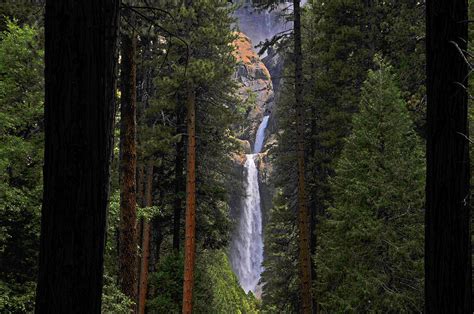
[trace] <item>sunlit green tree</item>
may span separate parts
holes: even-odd
[[[330,312],[379,312],[388,313],[421,312],[423,308],[423,241],[424,159],[420,141],[414,133],[409,115],[389,65],[377,57],[375,69],[370,71],[363,86],[359,112],[354,115],[352,135],[348,138],[336,168],[336,175],[330,182],[334,200],[333,206],[328,209],[327,218],[321,223],[316,254],[316,268],[318,276],[316,297],[323,310]]]

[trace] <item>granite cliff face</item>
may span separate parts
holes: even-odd
[[[271,49],[266,57],[262,59],[255,51],[251,39],[243,33],[238,33],[239,37],[234,43],[236,49],[235,56],[239,64],[233,77],[239,83],[238,95],[247,107],[245,123],[238,126],[237,134],[241,149],[234,154],[234,175],[236,175],[236,181],[241,182],[239,188],[233,187],[231,195],[231,213],[233,218],[237,219],[242,205],[242,196],[244,192],[244,185],[246,174],[244,167],[246,160],[245,154],[251,154],[258,127],[264,116],[270,116],[265,135],[263,150],[254,158],[258,172],[261,205],[263,224],[267,222],[267,214],[272,205],[274,190],[271,180],[272,165],[271,150],[277,144],[276,137],[277,125],[274,113],[275,99],[274,82],[271,73],[279,77],[282,67],[282,61],[280,56]],[[271,69],[265,65],[267,61]],[[275,82],[279,83],[279,79]]]
[[[241,125],[237,126],[237,134],[238,138],[234,139],[241,145],[239,151],[234,153],[233,157],[234,165],[234,177],[236,182],[239,182],[237,189],[235,183],[231,186],[230,204],[232,217],[237,219],[239,210],[242,206],[242,196],[244,193],[243,183],[245,182],[246,175],[244,167],[246,160],[246,154],[250,154],[254,145],[257,129],[264,115],[270,115],[272,111],[274,103],[274,98],[273,85],[269,71],[253,48],[251,39],[243,33],[239,33],[238,39],[233,43],[236,47],[235,56],[238,62],[238,66],[234,75],[234,79],[239,83],[238,95],[247,107],[245,115],[245,122]],[[261,161],[260,155],[266,154],[265,149],[254,162],[259,169],[264,165]],[[262,203],[269,203],[268,197],[262,197]],[[268,206],[261,207],[264,211]],[[262,172],[258,172],[260,177]]]
[[[241,139],[248,141],[253,147],[256,132],[259,124],[264,116],[271,113],[274,102],[274,97],[273,86],[270,73],[265,65],[253,49],[251,39],[242,33],[239,33],[239,37],[234,43],[236,50],[235,56],[239,64],[234,77],[239,84],[238,94],[247,107],[246,118],[246,122],[243,126],[239,135]]]

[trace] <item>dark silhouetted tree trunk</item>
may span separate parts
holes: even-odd
[[[36,313],[101,313],[101,303],[104,244],[107,206],[109,193],[109,167],[112,154],[115,85],[116,45],[119,6],[119,0],[52,1],[48,0],[46,4],[45,29],[45,150],[44,183],[38,284],[36,298]]]
[[[307,201],[305,181],[305,123],[304,118],[305,114],[303,100],[303,85],[302,62],[301,22],[300,0],[293,0],[294,13],[294,52],[295,74],[295,98],[297,133],[297,151],[298,173],[298,216],[299,238],[299,277],[301,289],[301,313],[312,313],[313,309],[313,303],[311,291],[312,287],[310,244],[311,239],[310,230],[310,216]]]
[[[136,269],[137,257],[136,208],[136,203],[137,199],[136,194],[136,169],[137,163],[136,140],[136,66],[135,62],[136,46],[136,39],[134,34],[123,33],[122,38],[121,69],[121,114],[120,145],[120,208],[119,251],[119,276],[121,291],[132,300],[136,300],[137,288],[137,273]]]
[[[184,273],[183,298],[183,313],[192,313],[192,302],[193,295],[194,273],[195,251],[195,229],[196,194],[196,173],[196,141],[195,118],[195,94],[192,82],[188,83],[187,90],[187,131],[188,135],[187,158],[187,171],[186,194],[185,236],[185,250]]]
[[[150,253],[150,244],[151,232],[150,223],[147,219],[143,219],[142,238],[142,249],[141,264],[140,277],[139,290],[138,309],[138,313],[141,314],[145,313],[146,301],[148,289],[148,276]],[[145,197],[146,207],[150,207],[153,206],[153,199],[152,195],[153,189],[153,165],[150,163],[147,170],[147,175]]]
[[[460,51],[467,49],[468,33],[468,2],[464,0],[437,1],[429,0],[427,4],[427,95],[428,99],[427,114],[427,172],[426,195],[425,282],[426,303],[426,313],[472,313],[471,282],[469,189],[470,176],[468,140],[464,137],[468,134],[467,119],[467,107],[468,95],[464,87],[467,83],[468,67]]]

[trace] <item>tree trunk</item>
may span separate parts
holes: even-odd
[[[137,166],[138,177],[137,175],[137,200],[140,207],[144,207],[146,203],[145,198],[145,168],[142,164]],[[136,290],[137,292],[135,300],[137,306],[138,304],[138,293],[140,285],[141,259],[137,253],[136,266],[135,271],[137,280],[136,285]],[[143,219],[137,219],[136,224],[137,244],[141,244],[143,240]],[[138,306],[136,307],[138,310]],[[137,161],[138,164],[140,163]]]
[[[182,313],[192,313],[192,305],[194,276],[195,248],[195,221],[196,199],[196,188],[195,183],[196,179],[195,174],[196,167],[195,163],[196,155],[196,141],[195,118],[195,95],[194,88],[192,83],[188,83],[187,90],[187,128],[188,136],[187,161],[186,203],[185,228],[185,253],[184,274],[183,297]]]
[[[314,184],[313,180],[313,187],[310,191],[311,195],[309,199],[310,233],[310,245],[311,267],[311,276],[312,280],[316,280],[316,267],[313,259],[316,253],[317,243],[317,236],[316,229],[319,222],[318,218],[322,213],[323,211],[321,203],[321,198],[318,194],[321,184]],[[311,121],[310,126],[310,134],[313,136],[318,134],[318,123],[317,125],[318,114],[314,104],[311,108],[310,117]],[[320,150],[319,139],[311,138],[309,150],[309,154],[310,158],[314,158],[315,154]],[[313,161],[313,168],[309,170],[318,181],[321,176],[320,165],[315,166]],[[312,300],[312,305],[315,312],[319,312],[319,307],[314,297]],[[316,66],[313,61],[309,64],[311,73],[316,73]],[[316,44],[313,41],[312,44]]]
[[[101,301],[106,214],[109,192],[109,168],[112,154],[115,84],[116,48],[119,8],[119,0],[52,1],[48,0],[46,4],[45,29],[45,150],[44,181],[38,282],[36,297],[36,313],[100,313]]]
[[[425,251],[425,303],[427,313],[472,313],[471,279],[469,188],[470,175],[469,168],[469,153],[468,140],[464,137],[468,134],[467,117],[467,91],[463,86],[467,85],[468,67],[459,50],[466,50],[468,40],[468,4],[466,0],[437,1],[427,1],[427,95],[428,99],[427,112],[427,157]]]
[[[132,300],[136,300],[137,288],[137,274],[136,270],[137,250],[136,215],[136,166],[137,162],[136,143],[136,67],[135,63],[136,45],[136,40],[135,35],[123,34],[122,38],[121,73],[121,120],[120,143],[120,216],[119,261],[119,279],[122,292]]]
[[[184,142],[182,138],[176,144],[175,171],[175,184],[174,215],[173,219],[174,223],[173,230],[173,249],[177,252],[179,252],[180,246],[181,224],[182,200],[181,192],[182,192],[184,187],[183,176],[183,167],[184,159],[183,144]],[[183,114],[181,109],[179,106],[176,110],[176,118],[177,124],[176,131],[178,135],[184,133],[182,125],[183,123]]]
[[[297,133],[297,151],[298,173],[298,216],[299,238],[299,277],[301,289],[301,313],[313,313],[311,288],[312,290],[311,269],[310,240],[310,230],[309,213],[307,201],[305,181],[305,131],[303,95],[302,53],[301,40],[300,0],[293,0],[294,12],[294,52],[295,74],[295,98]]]
[[[150,242],[151,232],[150,223],[147,219],[143,219],[143,223],[142,250],[141,265],[140,276],[139,293],[138,308],[138,313],[141,314],[145,313],[146,302],[148,285],[148,275],[150,252]],[[150,207],[153,206],[152,190],[153,182],[153,165],[150,163],[148,167],[147,174],[147,178],[145,195],[146,201],[146,207]]]

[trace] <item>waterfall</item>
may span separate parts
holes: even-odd
[[[251,291],[258,295],[259,291],[258,283],[263,269],[262,264],[263,258],[262,214],[261,209],[258,176],[258,170],[255,163],[255,158],[262,149],[264,140],[265,132],[268,122],[269,116],[265,116],[259,126],[256,137],[253,154],[247,154],[246,157],[245,167],[247,176],[246,181],[245,199],[240,213],[238,229],[238,234],[233,239],[231,247],[231,260],[233,268],[243,289],[247,292]]]
[[[281,3],[275,9],[258,10],[249,1],[239,0],[234,0],[233,3],[242,4],[237,10],[234,15],[238,20],[238,28],[250,38],[255,46],[262,41],[268,40],[278,33],[292,29],[291,23],[288,23],[282,16],[282,10],[288,6],[288,4]]]
[[[260,153],[263,147],[264,140],[265,136],[265,131],[268,124],[268,122],[269,116],[264,116],[262,122],[261,122],[257,131],[255,143],[253,152],[256,154]]]

